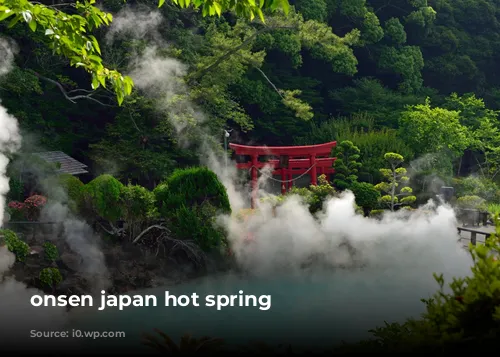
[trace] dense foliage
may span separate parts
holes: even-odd
[[[15,254],[17,261],[23,262],[26,258],[29,253],[29,246],[23,241],[19,238],[15,232],[3,228],[0,232],[0,243],[7,246],[10,251]]]

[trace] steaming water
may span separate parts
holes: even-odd
[[[174,288],[161,288],[148,291],[140,291],[136,294],[154,294],[158,296],[159,307],[130,308],[121,312],[115,309],[95,313],[74,324],[73,328],[96,331],[126,331],[127,339],[87,341],[89,348],[111,343],[126,344],[133,348],[140,348],[139,343],[142,332],[151,332],[153,328],[159,328],[178,341],[182,334],[188,332],[197,337],[210,336],[225,338],[227,342],[243,344],[254,339],[270,343],[291,343],[296,347],[316,345],[326,347],[343,339],[354,341],[369,336],[367,332],[370,328],[383,324],[384,320],[400,321],[406,317],[417,316],[423,311],[423,304],[419,302],[419,297],[426,297],[436,289],[426,278],[411,281],[391,280],[381,274],[374,274],[374,280],[367,282],[364,272],[338,272],[329,274],[319,273],[310,277],[294,278],[285,276],[272,279],[243,279],[232,276],[200,281]],[[272,297],[272,308],[267,311],[261,311],[256,307],[228,307],[218,312],[215,308],[201,307],[164,307],[164,289],[179,295],[195,292],[202,296],[210,294],[238,294],[239,288],[246,293],[258,295],[269,293]]]
[[[453,212],[447,207],[438,207],[434,213],[409,217],[388,217],[381,222],[358,216],[354,213],[352,194],[329,202],[324,218],[317,224],[298,201],[292,200],[279,208],[277,217],[265,214],[251,219],[257,243],[245,245],[235,239],[242,225],[234,220],[228,226],[234,239],[233,248],[241,265],[250,273],[245,277],[232,274],[202,279],[179,286],[140,291],[134,294],[155,294],[158,298],[158,307],[125,308],[122,312],[113,307],[76,317],[70,327],[84,330],[105,331],[126,331],[127,339],[81,341],[89,348],[113,344],[135,348],[145,348],[140,345],[141,334],[159,328],[177,340],[185,333],[190,333],[195,337],[209,336],[223,338],[229,343],[242,344],[255,340],[276,344],[289,343],[298,347],[314,346],[326,347],[344,340],[353,341],[369,337],[368,330],[388,322],[404,321],[407,317],[417,317],[425,310],[420,298],[426,298],[438,290],[432,272],[443,273],[448,282],[452,276],[468,275],[471,259],[458,244]],[[246,294],[271,295],[271,308],[265,312],[256,307],[227,307],[219,311],[212,307],[164,307],[164,290],[176,295],[198,293],[202,302],[206,295],[236,295],[240,289]],[[299,268],[309,255],[323,253],[323,262],[330,263],[329,268]],[[338,245],[345,238],[358,251],[357,260],[350,259],[351,267],[345,267],[349,262],[346,251]]]

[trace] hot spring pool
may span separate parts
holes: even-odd
[[[101,339],[84,339],[79,341],[84,349],[94,349],[115,344],[121,348],[128,346],[130,350],[147,349],[140,342],[142,333],[158,328],[177,341],[184,333],[189,333],[194,337],[208,336],[222,338],[229,344],[243,344],[255,340],[273,344],[288,343],[298,347],[311,346],[326,347],[344,340],[353,341],[369,337],[368,329],[383,325],[384,320],[392,322],[401,321],[409,317],[416,317],[424,311],[424,305],[419,300],[437,291],[437,286],[432,277],[416,274],[412,276],[407,274],[405,279],[399,279],[389,271],[381,271],[378,276],[370,271],[371,279],[367,280],[367,270],[316,273],[311,276],[262,278],[244,278],[231,275],[203,279],[180,286],[160,288],[135,292],[140,295],[153,294],[157,296],[158,307],[127,307],[122,311],[109,307],[102,311],[93,310],[85,314],[79,314],[72,319],[69,328],[87,331],[124,331],[127,338]],[[262,312],[258,307],[226,307],[219,311],[214,307],[205,307],[203,303],[198,307],[164,307],[164,290],[177,295],[190,295],[194,292],[200,295],[200,303],[206,295],[237,294],[240,289],[246,294],[261,295],[271,295],[271,309]]]

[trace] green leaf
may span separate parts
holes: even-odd
[[[96,75],[94,75],[92,79],[92,85],[91,83],[92,89],[96,90],[100,86],[99,81]]]
[[[97,40],[94,36],[90,36],[90,38],[91,38],[94,49],[100,54],[101,54],[101,52],[99,44]]]
[[[220,4],[216,2],[214,2],[213,5],[216,12],[218,16],[221,16],[222,9]]]
[[[28,24],[30,28],[33,32],[35,32],[37,27],[37,22],[35,20],[31,20]]]
[[[97,63],[102,63],[102,58],[98,57],[100,56],[93,55],[89,55],[88,58],[93,61]]]
[[[256,8],[256,10],[255,10],[259,17],[262,22],[265,23],[265,20],[264,15],[261,9],[260,8]]]
[[[6,10],[1,13],[0,14],[0,21],[4,20],[11,16],[15,14],[13,11],[9,10]]]
[[[158,8],[160,8],[162,5],[163,7],[163,5],[165,1],[166,0],[159,0]]]
[[[288,0],[281,0],[281,5],[283,10],[286,15],[289,13],[289,4]]]
[[[21,15],[17,15],[14,19],[12,19],[8,25],[8,28],[12,28],[14,26],[19,22],[22,17]]]
[[[106,77],[102,75],[98,75],[97,78],[100,84],[105,88],[106,88]]]

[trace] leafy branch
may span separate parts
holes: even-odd
[[[102,11],[94,5],[96,0],[85,0],[71,4],[58,4],[62,6],[52,6],[26,0],[0,0],[0,22],[8,20],[7,28],[11,28],[20,23],[26,23],[32,32],[43,31],[46,37],[48,46],[57,54],[67,58],[71,66],[82,68],[91,75],[92,89],[96,90],[101,86],[105,88],[109,85],[115,94],[119,105],[123,103],[125,97],[131,94],[134,84],[130,77],[122,75],[119,71],[107,68],[103,64],[100,47],[96,38],[89,33],[103,26],[109,26],[113,19],[111,14]],[[265,23],[263,9],[274,11],[281,8],[287,14],[289,7],[288,0],[259,0],[258,4],[253,0],[242,0],[238,1],[230,0],[170,0],[181,8],[187,8],[191,6],[196,9],[201,8],[203,16],[221,15],[225,11],[233,11],[239,16],[243,16],[252,20],[257,16]],[[72,6],[78,14],[69,14],[61,10],[65,6]],[[159,8],[163,5],[166,0],[159,0]]]

